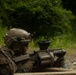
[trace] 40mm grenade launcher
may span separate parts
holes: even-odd
[[[64,57],[66,53],[66,51],[62,49],[52,49],[48,48],[50,44],[50,42],[48,41],[42,41],[38,42],[38,44],[40,49],[35,51],[34,51],[32,55],[29,56],[33,57],[31,56],[36,56],[34,66],[41,68],[40,67],[42,68],[51,67],[63,67],[64,65]]]

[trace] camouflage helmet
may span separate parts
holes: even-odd
[[[11,44],[15,41],[16,42],[28,43],[29,42],[31,38],[30,33],[29,33],[26,31],[22,29],[14,28],[13,28],[9,30],[6,34],[4,38],[4,43],[8,46],[13,45]]]

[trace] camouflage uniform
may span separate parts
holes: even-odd
[[[11,56],[6,50],[7,49],[3,47],[1,48],[0,49],[0,75],[13,75],[16,71],[17,68],[15,63],[12,61]]]
[[[19,73],[25,73],[32,72],[33,62],[34,61],[23,61],[25,62],[21,62],[17,64],[17,66],[18,68],[16,72]]]
[[[28,47],[28,44],[30,40],[30,33],[29,33],[26,31],[22,29],[12,28],[14,29],[12,29],[6,33],[5,37],[4,38],[4,43],[6,44],[6,48],[7,46],[9,50],[8,52],[11,54],[12,58],[13,58],[23,55],[27,54],[26,51]],[[18,73],[27,72],[31,72],[32,70],[33,64],[34,62],[30,60],[26,60],[28,61],[25,60],[24,61],[18,62],[16,63],[15,61],[15,63],[17,67],[16,73],[17,72]]]

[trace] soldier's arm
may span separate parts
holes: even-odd
[[[33,64],[35,62],[28,60],[30,61],[28,61],[19,68],[17,69],[17,73],[25,73],[32,72]]]
[[[0,75],[13,75],[14,74],[16,70],[16,66],[14,62],[10,59],[8,58],[10,57],[6,57],[9,55],[6,56],[0,49]]]
[[[0,64],[0,75],[13,75],[15,73],[13,71],[8,64]]]

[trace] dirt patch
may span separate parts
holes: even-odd
[[[76,54],[66,54],[65,59],[65,68],[73,69],[76,70]]]

